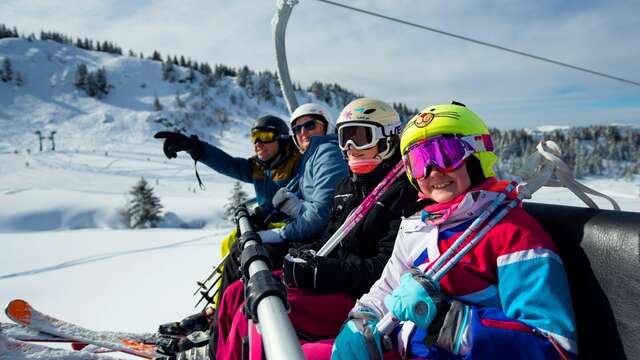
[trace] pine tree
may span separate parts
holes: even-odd
[[[77,65],[75,76],[74,84],[77,88],[82,89],[86,89],[88,80],[88,73],[87,66],[83,63]]]
[[[106,73],[106,69],[105,68],[101,68],[96,71],[95,79],[96,81],[95,85],[97,90],[96,93],[99,98],[109,93],[109,85],[107,79]]]
[[[161,55],[158,51],[154,50],[152,55],[151,59],[157,61],[162,61],[162,59]]]
[[[10,82],[13,78],[13,72],[11,63],[10,59],[5,57],[2,62],[2,66],[0,70],[0,79],[4,82]]]
[[[88,96],[93,97],[97,95],[98,89],[97,91],[96,80],[96,74],[93,72],[88,72],[87,76],[87,80],[86,84],[85,91]]]
[[[224,212],[223,219],[233,222],[234,220],[234,215],[237,207],[243,203],[248,199],[247,193],[242,190],[242,186],[240,182],[236,181],[232,190],[231,195],[228,199],[228,203],[224,205]]]
[[[245,65],[238,71],[237,76],[237,82],[239,86],[243,87],[247,87],[247,86],[251,81],[251,70]]]
[[[170,59],[170,57],[167,57],[167,59],[162,65],[162,74],[163,80],[170,82],[174,82],[176,78],[176,72],[173,64]]]
[[[163,107],[159,100],[158,96],[156,95],[153,103],[155,111],[162,111],[163,109]]]
[[[193,68],[189,68],[187,75],[184,79],[184,81],[189,83],[193,83],[195,79],[195,70],[194,72]]]
[[[155,227],[162,219],[161,211],[163,207],[159,198],[154,195],[153,189],[143,177],[131,189],[129,193],[133,197],[127,206],[127,213],[129,221],[129,226],[132,228],[136,228]]]
[[[23,77],[22,76],[20,72],[16,72],[15,81],[15,83],[17,87],[21,87],[24,83]]]
[[[258,76],[257,88],[256,91],[258,99],[273,102],[274,100],[274,96],[271,90],[271,79],[268,73],[263,73]]]

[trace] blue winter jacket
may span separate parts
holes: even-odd
[[[256,156],[246,159],[245,158],[233,157],[215,146],[203,142],[205,148],[205,152],[200,161],[215,171],[243,182],[253,183],[257,202],[267,213],[273,208],[271,202],[273,196],[280,187],[286,186],[297,173],[299,164],[302,156],[291,140],[281,143],[282,148],[276,160],[271,165],[263,161],[259,160]]]
[[[312,137],[309,146],[305,152],[298,167],[299,180],[298,197],[303,200],[301,210],[298,216],[289,223],[282,231],[282,236],[285,241],[306,242],[316,239],[322,232],[328,223],[333,196],[337,183],[348,176],[348,167],[338,146],[337,134]]]

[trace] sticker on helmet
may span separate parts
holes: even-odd
[[[420,118],[415,121],[415,126],[419,128],[422,128],[426,126],[431,123],[434,117],[434,113],[420,113]]]

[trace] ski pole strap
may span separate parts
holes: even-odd
[[[206,190],[206,188],[204,184],[201,179],[197,169],[197,160],[194,160],[194,168],[196,177],[198,181],[199,186],[202,191]]]
[[[536,147],[537,151],[529,156],[522,168],[516,171],[516,175],[521,176],[527,184],[522,186],[523,190],[530,192],[525,197],[530,198],[531,194],[543,186],[556,187],[564,187],[570,190],[588,206],[592,208],[598,209],[599,207],[587,194],[604,198],[610,202],[615,210],[620,210],[620,206],[613,198],[588,187],[576,180],[571,169],[561,158],[561,151],[559,146],[553,141],[541,141]],[[556,180],[550,177],[555,174]]]
[[[404,163],[400,160],[394,167],[360,204],[345,220],[342,224],[316,254],[318,256],[327,256],[357,224],[361,220],[362,220],[371,209],[393,183],[398,178],[404,173]]]

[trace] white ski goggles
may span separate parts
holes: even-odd
[[[350,145],[357,150],[363,150],[371,148],[377,145],[378,141],[386,137],[399,134],[401,128],[401,124],[384,127],[377,124],[363,123],[348,123],[339,126],[338,130],[339,146],[341,150],[346,151]]]

